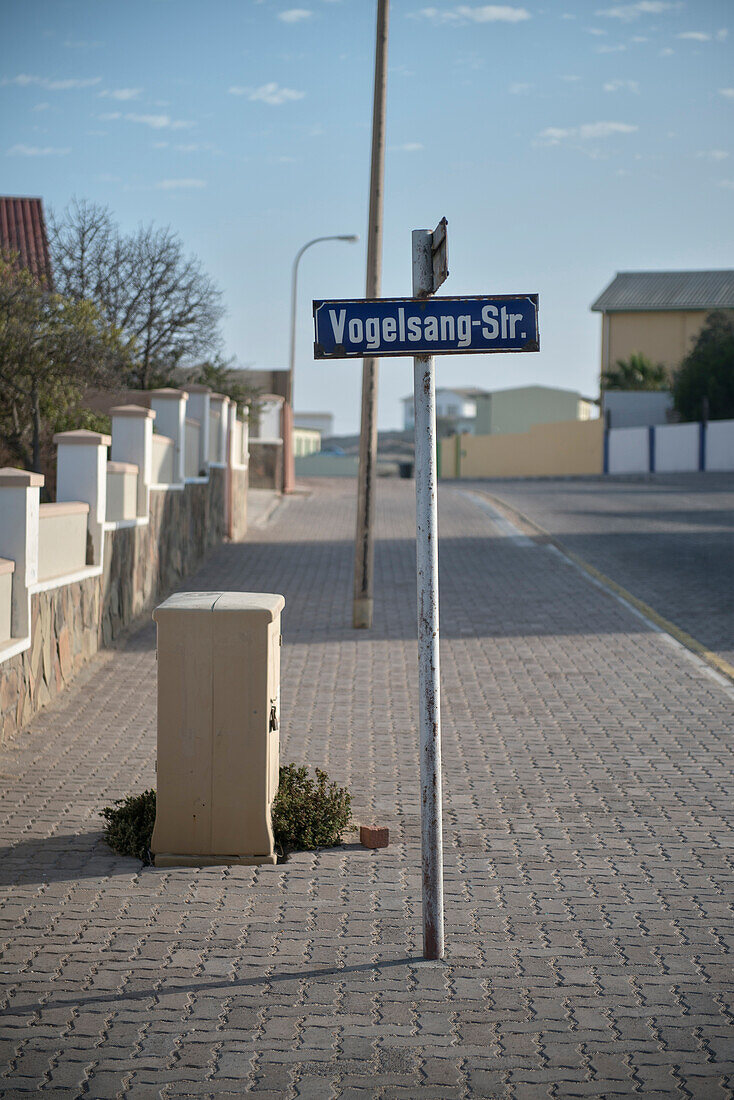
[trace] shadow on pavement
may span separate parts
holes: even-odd
[[[80,997],[72,993],[68,997],[42,1003],[13,1004],[6,1010],[0,1011],[0,1017],[27,1015],[68,1008],[81,1008],[105,1004],[118,1005],[122,1002],[149,1000],[159,1000],[169,995],[194,994],[218,990],[225,991],[225,996],[231,996],[238,990],[278,983],[317,980],[332,977],[341,979],[349,975],[374,972],[378,973],[388,969],[420,964],[441,966],[441,963],[426,963],[422,956],[403,956],[399,958],[340,967],[338,966],[264,974],[255,977],[209,981],[189,982],[111,993],[107,992]]]
[[[105,843],[100,831],[76,834],[60,834],[50,837],[28,839],[0,848],[0,885],[4,886],[51,883],[94,877],[98,878],[137,873],[142,866],[141,861],[116,855]]]

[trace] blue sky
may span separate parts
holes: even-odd
[[[410,294],[410,232],[448,218],[450,271],[443,294],[540,293],[540,354],[445,357],[437,361],[439,384],[495,388],[534,383],[598,392],[600,320],[588,307],[618,270],[732,268],[734,212],[734,23],[731,0],[575,0],[491,5],[393,0],[390,20],[383,286],[385,296]],[[309,250],[300,266],[296,407],[335,412],[338,432],[355,431],[359,421],[361,363],[312,361],[311,299],[364,295],[375,0],[55,0],[4,1],[0,61],[0,154],[4,195],[39,195],[58,212],[76,195],[108,205],[125,230],[151,221],[172,226],[221,287],[227,311],[224,350],[241,364],[278,369],[287,365],[291,262],[298,247],[314,236],[358,233],[360,244],[326,243]],[[391,358],[380,365],[380,428],[400,426],[400,399],[412,389],[411,361]]]

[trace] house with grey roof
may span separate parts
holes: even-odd
[[[602,314],[601,371],[606,372],[619,359],[627,360],[632,353],[643,353],[655,363],[663,363],[672,375],[691,347],[711,311],[734,309],[734,270],[713,271],[651,272],[620,272],[592,305],[591,309]]]

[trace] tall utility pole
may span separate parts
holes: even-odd
[[[353,627],[371,629],[373,617],[373,537],[375,470],[377,451],[377,392],[378,358],[364,357],[363,364],[362,397],[353,601]],[[367,253],[366,298],[379,298],[381,285],[385,134],[387,55],[389,0],[378,0],[375,64],[370,190]]]

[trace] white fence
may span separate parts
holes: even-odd
[[[139,470],[137,464],[108,461],[106,467],[106,520],[112,522],[129,521],[136,519],[137,495],[137,485]]]
[[[201,470],[201,429],[199,421],[186,417],[185,424],[185,478],[190,479],[198,477]]]
[[[57,434],[57,502],[40,505],[39,496],[44,478],[39,474],[7,469],[0,471],[0,663],[26,650],[30,644],[30,598],[33,592],[58,587],[103,572],[104,530],[149,523],[151,491],[182,490],[186,481],[208,480],[210,465],[248,467],[248,422],[237,419],[236,408],[226,396],[212,394],[204,386],[194,386],[191,391],[162,390],[140,395],[141,403],[111,408],[112,436],[81,430]],[[167,434],[154,434],[153,422],[160,422]],[[186,417],[189,397],[197,415]]]
[[[176,483],[174,468],[174,455],[175,449],[173,439],[155,433],[152,438],[152,467],[151,471],[152,485],[170,485]]]
[[[605,434],[604,473],[621,474],[659,472],[675,473],[701,471],[734,471],[734,419],[703,423],[690,423],[639,428],[610,429]]]
[[[80,502],[41,503],[39,511],[38,581],[42,582],[58,576],[77,573],[87,565],[87,537],[89,504]]]

